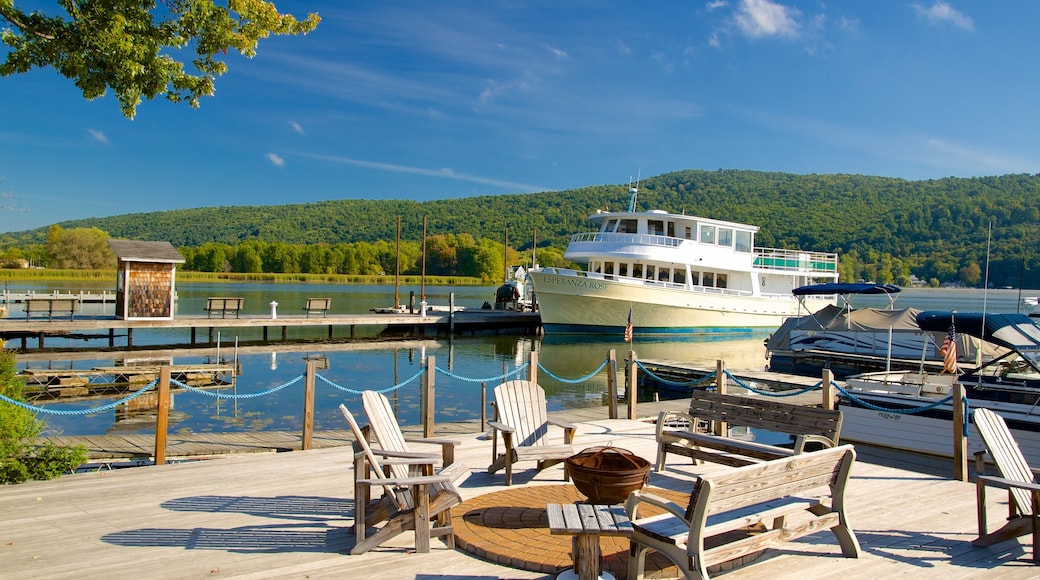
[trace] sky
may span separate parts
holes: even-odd
[[[71,81],[46,68],[0,79],[0,232],[19,231],[69,220],[163,210],[236,205],[274,205],[344,199],[438,199],[562,190],[615,183],[689,169],[865,174],[914,180],[1040,172],[1039,2],[1033,0],[824,2],[819,0],[597,1],[590,0],[378,1],[279,1],[278,9],[300,16],[317,11],[323,22],[309,35],[262,40],[252,60],[228,53],[229,72],[216,80],[216,93],[197,109],[159,99],[141,103],[134,121],[123,117],[113,94],[88,102]],[[54,14],[58,2],[36,1],[41,8]]]

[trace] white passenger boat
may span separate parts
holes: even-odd
[[[816,296],[800,301],[791,294],[794,288],[812,283],[837,280],[838,255],[829,253],[754,247],[757,226],[655,210],[635,212],[637,188],[632,188],[628,212],[598,212],[589,219],[599,226],[599,231],[573,235],[564,257],[586,265],[584,270],[548,267],[529,271],[546,333],[623,333],[630,321],[634,335],[742,333],[775,329],[788,317],[811,312],[835,302],[835,296]]]
[[[843,415],[841,439],[951,458],[953,452],[952,401],[948,401],[955,381],[963,385],[969,414],[975,408],[987,408],[1001,415],[1012,430],[1030,464],[1040,464],[1040,328],[1027,316],[1019,314],[992,314],[927,311],[918,315],[918,324],[925,332],[951,328],[951,320],[957,332],[978,338],[1003,354],[957,375],[905,370],[868,373],[848,377],[845,392],[838,402]],[[969,454],[982,450],[983,445],[973,426],[969,425]]]

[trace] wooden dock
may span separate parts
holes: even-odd
[[[495,310],[466,310],[453,312],[428,312],[425,317],[418,314],[334,314],[323,317],[299,315],[258,316],[246,314],[240,318],[227,318],[192,315],[177,316],[169,320],[126,320],[112,316],[77,316],[72,320],[49,320],[18,318],[0,318],[0,341],[20,340],[20,351],[47,349],[46,338],[53,337],[107,340],[109,350],[130,350],[134,348],[134,331],[149,329],[184,329],[189,333],[177,342],[158,346],[188,348],[214,345],[219,331],[237,329],[259,329],[261,336],[255,340],[242,342],[263,344],[290,341],[289,329],[320,329],[326,340],[351,340],[357,338],[359,328],[384,328],[392,335],[410,337],[443,336],[451,334],[506,333],[535,334],[541,330],[540,315],[536,312],[522,312]],[[49,348],[51,352],[75,350],[62,340],[62,346]]]
[[[412,534],[401,534],[377,550],[355,556],[346,555],[354,544],[352,462],[348,448],[332,447],[299,452],[237,455],[222,459],[76,474],[55,480],[0,487],[0,549],[6,578],[49,578],[93,575],[119,579],[146,576],[170,578],[328,578],[349,576],[376,579],[547,579],[546,572],[532,572],[454,550],[435,540],[430,554],[415,553]],[[970,544],[976,532],[975,485],[903,467],[898,456],[882,456],[860,446],[846,497],[850,522],[863,549],[859,559],[843,558],[827,530],[766,552],[755,561],[725,572],[726,579],[887,578],[896,576],[943,579],[1025,579],[1039,576],[1026,537],[981,549]],[[492,444],[478,432],[451,436],[461,442],[456,457],[471,468],[471,476],[460,489],[465,501],[511,490],[564,484],[560,464],[535,475],[528,465],[518,465],[514,487],[504,487],[501,474],[487,475]],[[609,445],[625,448],[645,458],[654,458],[655,445],[651,425],[637,421],[601,419],[579,423],[575,448]],[[651,475],[651,485],[679,491],[690,489],[696,469],[682,461]],[[524,525],[496,531],[506,536],[516,552],[538,551],[537,537]],[[1007,515],[1007,506],[994,501],[988,513],[994,525]]]
[[[116,296],[115,292],[104,291],[100,292],[89,292],[85,291],[77,292],[63,292],[59,291],[49,292],[11,292],[6,289],[0,292],[0,304],[19,304],[31,299],[71,299],[76,301],[81,304],[91,303],[104,304],[113,304],[116,300]]]
[[[29,401],[70,400],[124,394],[138,389],[160,377],[160,364],[135,364],[119,366],[97,367],[89,369],[52,369],[26,368],[18,375],[26,381],[25,395]],[[172,379],[194,387],[225,387],[234,386],[238,369],[232,364],[209,363],[203,364],[169,365]]]

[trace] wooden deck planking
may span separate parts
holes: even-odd
[[[544,574],[513,569],[479,560],[435,541],[431,554],[413,554],[410,534],[399,535],[390,545],[361,556],[345,556],[352,542],[351,463],[347,448],[327,448],[303,452],[230,456],[224,459],[80,474],[55,480],[0,488],[0,548],[5,574],[14,577],[54,577],[90,574],[111,577],[306,577],[431,578],[545,578]],[[842,558],[829,531],[772,551],[761,561],[726,573],[724,578],[863,578],[899,575],[935,578],[1036,578],[1040,570],[1029,562],[1028,538],[980,549],[969,544],[976,534],[974,485],[874,463],[885,453],[865,453],[855,467],[849,490],[850,520],[864,549],[858,560]],[[610,443],[653,458],[655,446],[649,425],[622,420],[579,424],[576,448]],[[461,490],[465,499],[504,488],[500,478],[486,475],[491,444],[474,433],[462,436],[458,457],[474,471]],[[535,475],[522,465],[515,475],[517,485],[561,484],[560,465]],[[652,484],[678,487],[688,484],[688,466],[652,475]],[[1006,515],[1006,506],[993,504],[990,513],[994,525]]]

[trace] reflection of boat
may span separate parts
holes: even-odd
[[[912,308],[894,309],[895,295],[901,289],[890,285],[862,283],[858,284],[822,284],[798,288],[793,291],[796,296],[837,295],[841,297],[841,306],[832,305],[811,314],[786,320],[765,342],[770,371],[818,375],[822,369],[829,368],[839,377],[871,370],[923,368],[937,370],[942,368],[943,356],[939,349],[947,329],[935,332],[921,331],[916,318],[920,311]],[[889,309],[855,308],[852,303],[853,296],[886,294],[889,298]],[[960,335],[958,351],[962,361],[971,362],[977,357],[977,342],[966,335]]]
[[[798,314],[800,302],[791,295],[793,288],[814,282],[837,279],[837,254],[754,247],[756,226],[654,210],[635,212],[637,188],[633,188],[628,212],[600,212],[589,217],[600,231],[573,235],[564,257],[587,265],[584,271],[562,268],[542,268],[529,271],[537,296],[543,326],[548,333],[615,333],[621,336],[631,315],[634,335],[728,333],[777,328],[785,318]],[[834,301],[833,297],[812,297],[800,303],[812,311]]]
[[[923,331],[949,330],[952,322],[957,332],[973,336],[1000,350],[1002,354],[959,375],[911,371],[889,371],[849,376],[845,394],[838,405],[843,412],[842,439],[943,456],[952,456],[952,402],[939,402],[950,396],[955,381],[963,386],[969,409],[988,408],[1000,414],[1012,429],[1031,464],[1040,463],[1040,328],[1029,318],[1020,314],[993,314],[929,311],[918,314],[917,320]],[[969,437],[969,452],[982,450],[982,444],[971,426]],[[923,407],[927,410],[911,413],[905,411]]]

